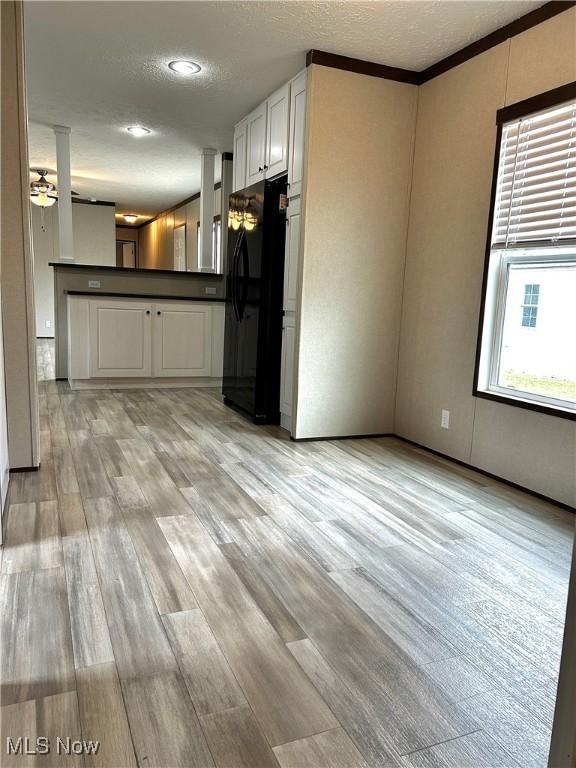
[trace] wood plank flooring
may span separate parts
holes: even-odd
[[[217,391],[184,389],[71,392],[66,383],[53,381],[53,343],[38,343],[42,464],[39,472],[12,475],[0,580],[2,765],[92,765],[107,768],[268,768],[542,768],[546,765],[560,653],[574,519],[570,513],[393,439],[293,443],[278,427],[256,427],[223,405]],[[5,754],[6,736],[44,736],[101,741],[98,754],[74,758],[54,754],[44,759]]]

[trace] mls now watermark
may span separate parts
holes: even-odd
[[[57,737],[54,741],[47,737],[41,736],[34,739],[26,736],[21,736],[17,738],[7,737],[6,742],[6,752],[10,755],[45,755],[55,752],[59,755],[92,755],[97,754],[100,745],[99,741],[88,740],[88,741],[73,739],[69,737]]]

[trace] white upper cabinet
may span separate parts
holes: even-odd
[[[265,178],[266,152],[266,140],[267,106],[266,101],[253,111],[247,118],[247,139],[246,143],[247,153],[246,186],[249,186]]]
[[[234,137],[233,180],[233,191],[237,191],[267,178],[272,178],[288,172],[288,197],[296,197],[300,195],[303,175],[306,105],[306,69],[297,76],[273,93],[269,98],[235,126]]]
[[[288,151],[290,84],[288,83],[267,99],[267,125],[265,177],[270,178],[287,171],[288,167]]]
[[[241,190],[246,187],[247,133],[247,120],[244,120],[236,125],[234,133],[233,170],[233,186],[232,191],[235,192]]]
[[[300,196],[301,192],[303,173],[306,107],[306,70],[305,70],[290,82],[290,119],[289,140],[290,148],[288,156],[288,197]]]

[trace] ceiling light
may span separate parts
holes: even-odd
[[[139,217],[135,214],[123,214],[123,217],[126,222],[126,223],[131,224],[135,223]]]
[[[143,126],[137,125],[134,126],[130,126],[125,129],[132,135],[136,137],[141,137],[150,134],[151,130]]]
[[[201,71],[201,66],[196,63],[191,61],[181,60],[177,60],[169,63],[168,67],[179,74],[186,75],[191,75],[196,74]]]

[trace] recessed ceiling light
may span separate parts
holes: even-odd
[[[179,74],[186,75],[191,75],[196,74],[201,71],[201,66],[195,62],[183,60],[177,60],[169,63],[168,67]]]
[[[143,126],[139,125],[129,126],[126,129],[130,134],[136,137],[141,137],[150,134],[151,130]]]
[[[139,217],[135,214],[123,214],[123,217],[126,222],[127,223],[132,224],[136,222]]]

